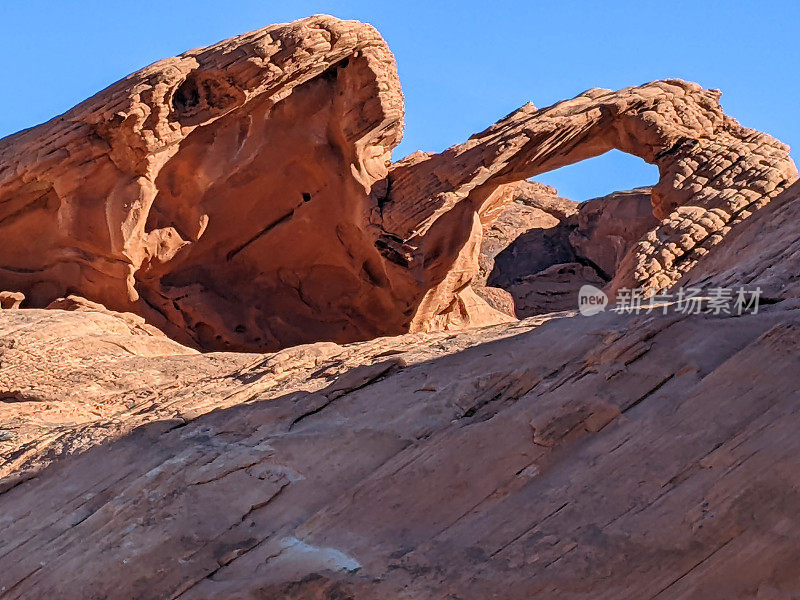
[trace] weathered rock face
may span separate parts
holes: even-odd
[[[499,215],[487,214],[478,259],[478,273],[474,276],[471,285],[475,292],[496,310],[515,316],[521,316],[519,309],[522,305],[520,299],[510,293],[512,283],[526,275],[536,273],[549,266],[575,259],[568,242],[568,233],[572,226],[570,216],[575,214],[577,203],[558,196],[555,189],[537,182],[526,181],[518,183],[513,193],[513,202],[499,207]]]
[[[595,90],[541,111],[527,106],[466,143],[438,155],[415,154],[392,166],[386,161],[401,132],[402,104],[391,54],[372,27],[317,16],[294,24],[272,27],[153,65],[106,90],[58,119],[0,142],[0,582],[2,600],[70,599],[413,599],[680,598],[773,600],[800,596],[800,494],[800,286],[800,195],[793,164],[780,143],[737,125],[720,111],[716,94],[677,80],[614,92]],[[656,287],[669,283],[762,286],[767,301],[760,311],[735,318],[705,314],[556,314],[462,332],[425,332],[499,319],[475,290],[503,306],[501,291],[477,284],[484,230],[492,273],[521,236],[513,236],[519,214],[555,235],[565,253],[514,281],[531,304],[552,312],[581,279]],[[575,207],[518,180],[615,147],[657,163],[662,177],[651,196],[658,224],[649,219],[643,194],[622,193]],[[342,346],[329,340],[266,354],[200,353],[163,335],[154,325],[203,347],[267,348],[324,338],[343,341],[408,330],[418,332]]]
[[[569,242],[576,256],[594,266],[603,278],[610,279],[616,274],[623,259],[634,245],[650,231],[658,227],[659,222],[652,213],[650,188],[640,188],[632,191],[615,192],[602,198],[593,199],[581,204],[577,213],[577,224],[570,234]]]
[[[390,152],[402,136],[403,104],[393,56],[372,27],[321,16],[288,25],[274,26],[155,64],[125,79],[49,123],[0,142],[0,233],[4,241],[0,253],[0,287],[25,291],[31,306],[43,306],[57,297],[74,291],[115,309],[137,312],[175,337],[204,347],[275,348],[315,339],[353,340],[399,329],[410,307],[394,296],[373,234],[367,231],[371,206],[367,195],[372,184],[385,176]]]
[[[593,267],[577,262],[566,262],[553,265],[535,273],[522,276],[510,283],[506,289],[514,300],[515,315],[521,318],[548,313],[573,310],[577,308],[577,299],[580,288],[588,284],[601,289],[609,282],[600,276]]]
[[[74,298],[57,303],[62,310],[0,310],[0,588],[4,599],[167,598],[193,599],[458,597],[479,600],[499,594],[508,599],[657,597],[738,600],[791,598],[800,593],[800,548],[797,537],[800,478],[800,404],[800,303],[796,285],[800,184],[796,184],[726,238],[690,272],[706,285],[761,285],[771,302],[757,313],[735,318],[680,314],[552,316],[457,333],[420,333],[344,346],[323,342],[264,355],[198,352],[171,341],[137,317]]]
[[[4,599],[167,598],[193,599],[324,598],[512,599],[653,597],[726,599],[791,598],[799,593],[800,551],[797,538],[800,479],[800,409],[800,311],[788,300],[736,319],[696,315],[597,316],[533,320],[458,333],[412,334],[346,346],[323,342],[266,355],[224,353],[198,354],[142,327],[134,318],[101,311],[0,311],[0,383],[16,391],[0,400],[2,479],[0,485],[0,588]]]
[[[179,341],[206,348],[264,350],[317,340],[346,342],[380,335],[451,328],[501,321],[504,317],[478,298],[470,284],[477,273],[482,231],[512,198],[517,181],[618,147],[659,166],[661,179],[652,191],[655,215],[666,219],[631,250],[612,284],[660,287],[676,280],[736,222],[767,202],[797,176],[785,146],[770,137],[741,127],[720,111],[717,93],[675,79],[614,92],[597,89],[539,111],[529,104],[467,142],[438,155],[415,154],[391,166],[388,157],[402,135],[403,104],[394,59],[378,33],[368,25],[318,16],[287,25],[273,26],[156,63],[128,77],[52,121],[0,140],[0,289],[25,293],[27,307],[43,307],[57,298],[74,292],[115,310],[135,312]]]
[[[19,308],[24,300],[24,295],[20,292],[16,292],[0,291],[0,309],[14,309]]]
[[[484,229],[479,260],[479,273],[473,280],[473,285],[487,285],[505,288],[521,275],[535,273],[551,265],[571,261],[574,257],[567,237],[574,226],[574,219],[569,219],[578,211],[578,203],[559,197],[555,189],[533,182],[521,182],[514,193],[514,201],[504,207],[500,215]]]
[[[800,271],[800,232],[796,226],[800,215],[800,182],[796,182],[787,191],[776,198],[776,203],[753,215],[746,225],[732,230],[715,251],[707,254],[678,284],[686,286],[729,287],[745,284],[753,288],[761,288],[765,302],[795,302],[800,296],[800,283],[797,276]]]

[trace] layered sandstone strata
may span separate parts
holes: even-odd
[[[43,307],[58,297],[74,292],[115,309],[136,312],[177,339],[207,348],[277,348],[316,339],[354,340],[399,330],[412,306],[401,306],[404,294],[393,290],[369,223],[371,185],[386,176],[390,153],[402,136],[403,102],[392,53],[372,26],[325,17],[313,17],[292,24],[273,26],[153,64],[117,83],[56,119],[0,141],[0,289],[20,290],[27,295],[27,306]]]
[[[666,80],[617,91],[594,89],[539,111],[530,103],[469,140],[424,160],[394,166],[390,172],[391,194],[383,213],[384,228],[411,244],[442,221],[448,221],[465,201],[479,213],[496,198],[505,185],[616,149],[629,153],[658,166],[660,178],[651,191],[654,217],[662,221],[628,252],[611,284],[612,291],[624,286],[638,286],[651,291],[670,287],[735,225],[766,204],[798,178],[788,147],[768,135],[743,127],[723,112],[719,104],[720,92],[679,80]]]

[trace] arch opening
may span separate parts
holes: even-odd
[[[564,197],[579,202],[605,197],[615,192],[653,186],[660,180],[657,166],[646,162],[638,157],[613,148],[607,153],[559,168],[536,176],[533,180],[554,187]]]

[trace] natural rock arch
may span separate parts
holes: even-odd
[[[723,112],[719,104],[720,92],[679,80],[665,80],[616,91],[594,89],[539,111],[529,103],[470,140],[434,156],[424,156],[395,165],[389,175],[391,193],[383,200],[382,225],[403,241],[409,252],[418,251],[425,257],[425,238],[438,221],[448,219],[456,206],[466,201],[478,215],[495,212],[504,186],[617,148],[658,166],[660,177],[652,192],[653,214],[663,222],[627,254],[611,285],[612,291],[624,286],[639,286],[651,291],[671,286],[737,222],[767,203],[797,179],[797,171],[786,146],[768,135],[743,127]],[[456,288],[432,287],[427,299],[450,296]]]
[[[403,101],[393,55],[373,27],[320,15],[287,25],[272,26],[156,63],[126,78],[51,121],[0,141],[0,289],[24,291],[27,306],[45,306],[59,296],[78,293],[113,309],[136,312],[180,341],[211,349],[267,350],[321,339],[346,342],[383,335],[494,322],[507,318],[488,307],[471,289],[483,229],[512,198],[514,182],[617,148],[658,165],[662,177],[653,194],[655,214],[665,221],[626,256],[613,284],[658,288],[673,282],[736,221],[767,202],[797,177],[786,147],[767,135],[743,128],[720,111],[717,92],[673,79],[615,92],[595,89],[540,111],[529,104],[464,143],[435,156],[418,153],[390,166],[390,153],[403,135]]]

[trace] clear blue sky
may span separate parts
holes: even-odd
[[[213,0],[125,0],[1,0],[0,5],[0,50],[3,66],[0,82],[0,137],[50,119],[122,77],[158,59],[267,25],[321,13],[370,22],[381,31],[396,55],[407,104],[406,138],[395,154],[396,159],[418,149],[437,151],[464,140],[531,99],[539,108],[592,87],[619,88],[668,77],[678,77],[723,90],[722,106],[743,124],[765,131],[793,146],[796,161],[800,143],[800,0],[743,0],[502,1],[435,1]],[[654,182],[658,171],[637,159],[615,152],[538,178],[577,200]]]

